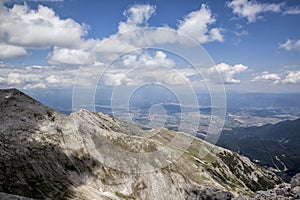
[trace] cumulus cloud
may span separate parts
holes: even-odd
[[[287,71],[287,75],[282,81],[282,83],[289,83],[291,84],[300,83],[300,71],[289,71],[288,73]]]
[[[0,44],[0,59],[11,58],[21,57],[29,55],[28,54],[28,53],[25,49],[25,48],[17,46],[4,44]]]
[[[227,2],[227,4],[226,5],[233,10],[233,13],[240,17],[244,17],[247,18],[248,22],[251,23],[255,22],[257,19],[261,18],[260,14],[264,12],[280,12],[284,4],[282,3],[278,4],[272,3],[260,3],[253,0],[232,0],[231,2]]]
[[[80,50],[55,47],[53,51],[48,56],[48,63],[50,64],[54,64],[73,65],[92,64],[95,60],[95,59],[91,54],[91,53],[85,50],[80,49]]]
[[[119,61],[106,70],[100,83],[104,85],[115,86],[127,85],[128,86],[144,84],[149,83],[157,83],[169,85],[185,85],[190,83],[191,81],[189,78],[197,72],[193,68],[185,67],[178,67],[174,61],[167,56],[167,54],[161,51],[156,51],[152,53],[146,52],[139,52],[135,54],[131,54],[123,56]]]
[[[77,65],[83,61],[83,57],[92,50],[91,46],[95,47],[94,52],[107,54],[101,58],[103,59],[108,58],[115,58],[120,53],[128,52],[140,47],[149,46],[158,44],[177,43],[187,43],[184,45],[190,45],[187,39],[180,39],[183,41],[178,41],[178,32],[182,32],[192,37],[202,43],[216,41],[223,41],[223,36],[220,28],[215,27],[211,28],[209,27],[217,21],[213,16],[211,11],[207,6],[203,4],[200,10],[189,13],[178,25],[178,29],[174,29],[167,27],[160,27],[144,30],[139,28],[148,27],[148,19],[155,13],[156,7],[145,3],[145,5],[134,5],[124,11],[124,15],[127,19],[124,21],[119,22],[118,32],[100,40],[84,40],[85,47],[80,49],[74,50],[72,48],[62,47],[57,44],[53,51],[48,57],[49,64]],[[127,31],[136,30],[135,32],[129,32]],[[101,62],[105,62],[105,60],[98,60]],[[121,33],[127,32],[126,35]]]
[[[165,52],[160,51],[156,51],[155,55],[153,56],[150,55],[146,53],[144,53],[140,55],[128,55],[124,56],[123,61],[123,65],[128,67],[154,65],[158,65],[171,67],[175,66],[175,62],[171,59],[166,57],[168,56],[164,53]]]
[[[132,41],[133,37],[138,38],[140,37],[132,35],[132,38],[123,38],[122,35],[115,34],[101,40],[95,50],[96,52],[109,53],[118,53],[127,52],[132,50],[136,48],[136,46],[130,42]],[[130,34],[126,34],[126,36],[130,36]]]
[[[288,51],[292,50],[296,50],[300,51],[300,39],[298,40],[293,40],[289,39],[284,43],[280,44],[279,47],[280,49],[284,49]]]
[[[46,48],[52,46],[51,45],[69,48],[79,48],[85,42],[83,38],[87,33],[88,26],[84,24],[80,24],[70,18],[64,19],[59,18],[52,9],[45,6],[39,5],[37,10],[30,9],[27,4],[21,5],[16,4],[11,8],[7,8],[2,5],[0,15],[0,39],[8,44],[25,47],[38,48]]]
[[[216,20],[213,16],[211,10],[204,4],[203,3],[201,7],[198,11],[194,11],[185,16],[183,20],[179,21],[178,27],[178,31],[186,34],[195,39],[201,43],[204,43],[213,41],[217,41],[221,42],[224,40],[220,28],[213,28],[209,30],[209,26],[215,23],[217,21]]]
[[[65,87],[71,86],[77,71],[76,67],[84,62],[94,67],[87,67],[83,72],[87,78],[94,80],[93,76],[94,70],[99,70],[99,68],[94,68],[95,64],[103,60],[96,60],[105,57],[116,57],[125,52],[131,51],[139,47],[149,46],[157,44],[165,44],[174,43],[183,44],[178,39],[179,32],[183,32],[194,38],[200,43],[216,41],[223,42],[223,37],[221,28],[211,26],[217,22],[208,6],[203,4],[200,9],[187,14],[178,24],[178,28],[162,27],[158,27],[144,31],[141,29],[131,34],[123,35],[121,33],[138,28],[148,27],[148,20],[155,12],[155,6],[147,5],[135,5],[127,9],[124,13],[126,20],[119,23],[118,32],[107,37],[101,40],[95,39],[86,39],[89,27],[85,24],[81,24],[72,19],[63,19],[56,14],[53,9],[44,6],[40,6],[36,9],[31,9],[25,2],[24,5],[13,5],[10,9],[1,4],[0,21],[0,50],[5,48],[5,51],[0,51],[0,58],[16,57],[28,55],[27,49],[42,48],[49,48],[52,50],[48,55],[47,59],[50,66],[41,66],[37,65],[24,67],[8,68],[1,69],[1,75],[0,80],[2,85],[24,88]],[[116,68],[107,73],[105,77],[105,82],[109,85],[127,85],[138,84],[144,81],[148,81],[159,82],[167,84],[186,84],[190,77],[196,73],[193,69],[177,66],[175,61],[171,59],[162,51],[157,51],[152,54],[141,52],[141,54],[125,56],[121,64],[126,68],[122,69]],[[133,66],[138,68],[125,76],[126,70]],[[100,52],[100,55],[90,56],[94,49],[97,45],[101,46],[95,50],[95,54]],[[88,81],[80,84],[89,84]],[[164,66],[161,70],[159,66]]]
[[[230,65],[225,63],[221,63],[217,65],[208,69],[208,73],[212,78],[210,79],[214,80],[214,77],[218,76],[219,73],[225,84],[233,84],[240,83],[240,80],[234,78],[234,76],[241,73],[241,72],[245,72],[248,68],[248,67],[241,64],[237,64],[233,66]],[[218,80],[217,78],[216,80]]]
[[[183,18],[183,20],[179,21],[177,29],[174,29],[166,26],[153,28],[146,31],[142,29],[137,30],[138,28],[148,27],[148,20],[155,12],[156,7],[145,3],[145,5],[134,5],[124,12],[124,14],[127,18],[125,22],[120,22],[118,28],[118,33],[123,33],[132,30],[136,30],[135,33],[123,35],[115,34],[108,37],[99,42],[99,48],[96,50],[103,52],[122,52],[134,49],[136,47],[145,46],[149,46],[157,44],[162,44],[178,42],[184,42],[182,41],[178,41],[178,32],[186,34],[201,43],[216,41],[222,42],[224,40],[221,28],[215,27],[210,28],[216,21],[210,9],[204,3],[199,10],[191,12]]]
[[[83,58],[83,54],[95,47],[99,43],[99,39],[86,39],[83,37],[87,36],[89,27],[85,24],[81,24],[70,18],[62,19],[50,8],[45,6],[39,5],[36,10],[32,9],[25,3],[22,5],[14,4],[11,9],[6,7],[2,4],[0,4],[0,58],[14,58],[29,55],[26,49],[39,48],[47,48],[55,46],[54,50],[51,55],[49,61],[53,64],[78,64],[78,60]],[[67,60],[62,60],[60,56],[56,53],[62,53],[67,56]]]
[[[124,16],[126,16],[127,20],[126,22],[120,22],[118,28],[119,33],[135,30],[135,29],[143,27],[147,27],[148,25],[147,23],[149,18],[154,14],[156,9],[155,6],[149,5],[150,4],[147,4],[143,5],[134,5],[129,8],[129,9],[124,11]]]
[[[192,44],[191,41],[184,37],[179,33],[184,33],[201,43],[216,41],[220,42],[224,40],[221,29],[217,27],[211,27],[216,21],[210,9],[204,3],[199,10],[191,12],[180,21],[177,28],[175,29],[165,26],[146,29],[140,29],[148,26],[148,20],[155,12],[156,7],[145,3],[145,5],[134,5],[123,13],[127,17],[126,21],[119,22],[118,32],[107,37],[99,41],[97,48],[95,50],[98,52],[109,54],[117,54],[135,50],[140,47],[156,45],[161,45],[173,43],[176,43],[188,46],[189,45],[195,45],[195,43]],[[135,32],[127,32],[131,30],[135,30]]]
[[[275,73],[263,72],[262,74],[254,77],[251,81],[254,82],[265,82],[275,84],[277,84],[281,82],[281,78],[279,74]]]

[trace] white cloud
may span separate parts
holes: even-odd
[[[10,45],[4,44],[0,44],[0,59],[11,58],[27,56],[28,54],[26,50],[22,47]]]
[[[23,5],[15,5],[11,8],[7,8],[1,4],[0,21],[0,40],[11,45],[34,48],[46,48],[52,46],[56,46],[68,48],[80,48],[83,46],[89,45],[90,41],[83,40],[83,37],[87,35],[88,26],[84,24],[80,24],[70,18],[62,19],[58,16],[55,13],[52,9],[45,6],[39,5],[37,10],[30,9],[26,3]]]
[[[221,42],[224,40],[220,28],[214,28],[209,30],[209,26],[215,23],[217,21],[216,20],[213,16],[211,10],[204,4],[203,3],[201,7],[199,10],[191,12],[180,21],[178,25],[178,31],[184,33],[200,42],[200,43],[204,43],[213,41],[217,41]]]
[[[50,76],[46,78],[47,83],[54,84],[62,83],[63,78],[58,76],[52,75],[50,75]]]
[[[261,18],[260,14],[264,12],[280,12],[284,4],[283,3],[277,4],[271,3],[273,4],[267,3],[261,3],[251,0],[232,0],[231,2],[227,2],[227,6],[232,9],[234,14],[238,15],[240,17],[246,17],[249,23],[255,22],[257,19]]]
[[[123,65],[127,67],[141,66],[148,65],[158,65],[171,67],[175,66],[175,62],[171,59],[167,58],[167,56],[164,52],[160,51],[156,51],[154,56],[152,56],[146,53],[144,53],[138,56],[139,55],[128,55],[124,56],[123,61]]]
[[[174,61],[167,56],[168,55],[161,51],[157,51],[150,54],[147,52],[139,52],[135,54],[126,55],[124,56],[107,70],[105,72],[100,83],[104,85],[115,86],[128,85],[126,86],[138,85],[148,83],[157,83],[169,85],[185,85],[192,82],[189,79],[189,77],[197,73],[193,68],[183,67],[178,67]]]
[[[78,70],[72,68],[49,66],[26,66],[28,67],[20,66],[18,67],[8,66],[4,64],[5,66],[1,68],[0,84],[5,87],[13,87],[27,89],[55,87],[68,87],[72,86],[75,77]]]
[[[74,65],[91,64],[93,63],[95,58],[94,58],[90,52],[86,51],[81,49],[81,50],[70,49],[55,47],[53,51],[48,56],[48,62],[49,64],[62,65]]]
[[[241,32],[235,31],[234,30],[234,34],[238,37],[240,37],[248,35],[248,31],[244,30],[239,31]]]
[[[264,72],[260,75],[256,76],[252,79],[253,82],[257,82],[257,81],[270,83],[273,84],[280,84],[278,83],[285,84],[293,84],[300,83],[300,71],[285,71],[286,75],[284,78],[280,78],[284,75],[280,76],[279,74],[275,73]]]
[[[263,72],[262,74],[254,77],[251,81],[254,82],[265,82],[275,84],[277,84],[281,82],[281,78],[279,74],[275,73]]]
[[[31,9],[25,2],[24,5],[19,5],[15,4],[12,8],[8,8],[1,4],[0,5],[0,58],[14,58],[29,55],[26,50],[28,48],[47,48],[55,46],[54,50],[49,57],[49,62],[53,64],[72,64],[79,65],[79,60],[99,43],[99,39],[84,39],[88,32],[89,27],[85,24],[80,24],[71,18],[63,19],[56,15],[53,9],[45,6],[39,5],[37,10]],[[62,60],[62,55],[58,55],[59,52],[67,56],[66,60]]]
[[[284,12],[283,14],[285,15],[289,14],[287,15],[295,15],[300,14],[300,7],[291,7],[293,8],[289,8],[285,11]]]
[[[115,34],[117,35],[112,35],[100,41],[98,45],[95,50],[98,52],[113,53],[119,53],[126,52],[132,50],[136,48],[134,44],[130,43],[130,41],[134,38],[122,38],[123,35],[119,35]],[[133,37],[135,37],[134,35]]]
[[[291,71],[287,72],[287,77],[286,75],[285,79],[282,80],[282,83],[292,83],[290,84],[295,83],[300,83],[300,71]]]
[[[44,67],[48,67],[46,66],[34,65],[32,66],[27,66],[26,68],[27,70],[34,69],[43,69]]]
[[[221,63],[217,65],[208,69],[208,73],[211,77],[213,81],[214,79],[219,74],[220,74],[225,84],[231,84],[240,83],[240,80],[234,78],[234,76],[241,73],[242,72],[246,71],[248,68],[248,67],[241,64],[237,64],[233,66],[230,65],[225,63]],[[217,78],[216,80],[218,80]]]
[[[33,74],[25,74],[14,72],[13,73],[9,73],[6,80],[6,83],[11,86],[14,85],[25,84],[37,81],[39,80],[38,76],[37,76]]]
[[[154,83],[166,85],[186,85],[190,83],[189,76],[191,76],[196,72],[192,69],[186,68],[181,68],[173,69],[175,68],[164,67],[157,65],[148,65],[144,66],[140,66],[133,69],[132,70],[116,69],[108,71],[104,74],[103,79],[101,84],[112,86],[118,86],[125,85],[129,86],[136,85],[141,85],[150,83]]]
[[[42,88],[46,88],[47,86],[43,83],[38,83],[36,84],[27,84],[22,88],[25,89],[33,89]]]
[[[127,17],[127,21],[125,22],[120,22],[118,28],[119,33],[135,30],[135,29],[143,27],[147,27],[148,25],[147,23],[149,18],[154,14],[156,9],[155,6],[152,6],[148,4],[144,4],[146,5],[135,5],[131,6],[128,10],[125,10],[123,14]]]
[[[155,12],[155,7],[147,4],[145,5],[134,5],[124,12],[124,14],[128,19],[124,22],[120,22],[119,25],[117,34],[112,35],[100,41],[97,50],[98,52],[115,53],[115,52],[119,53],[132,50],[138,47],[149,46],[157,44],[175,43],[176,42],[182,43],[186,42],[186,45],[191,45],[189,41],[182,39],[182,41],[178,41],[178,32],[186,34],[201,43],[216,41],[220,42],[224,40],[221,29],[216,27],[212,28],[209,27],[217,21],[213,16],[211,11],[204,3],[199,10],[191,12],[180,21],[176,30],[166,26],[144,30],[139,28],[143,28],[148,26],[148,20]],[[131,30],[135,30],[135,32],[128,32],[123,35],[118,33],[123,33]]]
[[[1,84],[3,85],[29,89],[33,88],[56,87],[68,87],[72,85],[77,72],[76,68],[84,62],[86,58],[90,58],[86,64],[91,65],[86,67],[83,71],[84,75],[88,80],[79,84],[86,85],[90,84],[99,77],[94,77],[95,70],[103,70],[104,66],[102,62],[100,67],[95,65],[95,63],[104,61],[96,59],[96,55],[90,56],[96,46],[100,45],[100,48],[96,49],[95,53],[100,53],[97,58],[101,58],[104,56],[110,57],[109,61],[122,53],[129,51],[136,50],[136,48],[158,44],[164,44],[175,43],[179,45],[184,44],[178,38],[179,32],[189,31],[188,29],[192,27],[191,23],[196,22],[195,27],[190,32],[191,36],[201,43],[215,41],[223,41],[223,36],[219,27],[211,27],[216,21],[211,11],[206,5],[202,5],[201,9],[190,13],[179,22],[178,29],[166,27],[158,27],[145,30],[139,29],[135,32],[122,35],[123,32],[138,28],[148,27],[148,20],[155,12],[155,7],[150,5],[135,5],[129,8],[124,14],[127,18],[125,22],[119,22],[118,33],[109,36],[101,40],[95,39],[84,39],[88,32],[88,28],[85,24],[80,24],[72,19],[62,19],[52,9],[45,6],[39,6],[36,10],[29,8],[24,2],[24,5],[13,5],[12,8],[7,8],[1,4],[0,9],[0,42],[8,52],[5,56],[5,51],[0,52],[3,57],[11,57],[24,56],[28,54],[26,49],[37,48],[54,48],[48,55],[48,63],[54,66],[41,66],[37,65],[31,66],[1,67]],[[105,75],[105,82],[109,85],[130,85],[142,83],[145,81],[158,82],[172,85],[185,84],[189,81],[189,77],[196,73],[194,69],[176,66],[176,62],[168,57],[163,51],[157,51],[152,54],[141,52],[135,56],[125,56],[122,65],[126,68],[112,70]],[[137,69],[128,74],[123,70],[127,70],[136,65]]]
[[[279,45],[279,48],[284,49],[288,51],[292,50],[296,50],[300,51],[300,39],[298,40],[293,40],[289,39],[284,43]]]

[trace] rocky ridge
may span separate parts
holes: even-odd
[[[204,141],[183,133],[176,132],[165,129],[146,131],[134,125],[113,118],[102,113],[95,113],[85,110],[74,112],[70,116],[60,113],[45,106],[16,89],[0,90],[0,155],[1,159],[0,164],[0,192],[36,199],[179,199],[201,199],[201,195],[208,195],[212,198],[219,199],[229,199],[243,195],[254,195],[256,191],[270,189],[283,182],[275,174],[254,164],[247,158],[225,149],[209,144]],[[131,157],[127,155],[147,155],[152,152],[159,151],[168,145],[168,151],[162,150],[157,162],[154,158],[153,162],[146,163],[148,172],[136,173],[145,169],[144,163],[138,162],[141,157]],[[192,141],[187,149],[181,149],[180,145],[172,142],[175,137],[188,141]],[[199,157],[199,151],[203,146],[213,150],[204,157]],[[177,154],[181,156],[166,165],[162,164],[173,160]],[[115,151],[113,147],[118,147],[119,151]]]

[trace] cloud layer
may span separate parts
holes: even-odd
[[[178,36],[181,32],[194,39],[199,44],[211,42],[223,42],[225,30],[218,24],[217,17],[206,4],[202,4],[200,8],[189,13],[182,17],[173,28],[166,26],[160,26],[146,31],[142,28],[149,28],[149,20],[156,12],[156,7],[148,4],[130,6],[123,14],[127,19],[118,23],[117,32],[102,39],[94,39],[88,37],[89,26],[69,18],[64,19],[57,15],[53,9],[41,5],[36,9],[31,9],[25,2],[24,5],[13,5],[10,9],[0,4],[0,59],[14,58],[32,55],[30,49],[46,49],[50,51],[46,59],[49,65],[43,66],[6,66],[1,62],[0,86],[19,87],[27,89],[67,86],[71,86],[79,66],[83,64],[90,66],[92,70],[86,73],[86,77],[93,77],[93,70],[100,70],[105,60],[99,60],[105,58],[115,58],[126,52],[136,48],[158,44],[180,43]],[[119,68],[113,68],[105,74],[103,81],[105,85],[117,86],[122,85],[136,85],[147,81],[159,82],[164,84],[175,85],[186,84],[191,81],[196,84],[192,79],[196,72],[192,69],[178,64],[176,60],[172,59],[162,51],[156,51],[152,54],[144,52],[138,54],[132,54],[122,57]],[[266,12],[282,13],[286,15],[300,14],[298,7],[286,8],[284,4],[262,3],[252,0],[233,0],[225,4],[231,9],[233,14],[241,18],[246,18],[248,22],[252,23],[262,18],[262,14]],[[203,72],[208,74],[211,81],[218,80],[217,76],[221,76],[225,84],[237,84],[242,82],[240,73],[246,72],[249,68],[242,64],[231,65],[226,63],[221,63]],[[284,75],[266,72],[255,76],[251,82],[266,82],[272,84],[291,84],[300,83],[300,71],[286,71]],[[289,51],[293,50],[300,51],[300,40],[289,39],[283,43],[278,48]],[[246,30],[232,32],[238,37],[249,34]],[[133,30],[139,30],[128,34],[122,34]],[[94,51],[102,56],[93,55]],[[99,63],[101,67],[96,68]]]
[[[4,85],[7,87],[15,87],[25,89],[48,88],[52,88],[59,87],[57,88],[66,87],[71,87],[74,81],[75,76],[77,71],[73,69],[63,69],[58,67],[52,66],[33,66],[14,68],[13,71],[11,66],[1,66],[0,82],[0,86]]]
[[[274,84],[295,84],[300,83],[300,71],[286,71],[285,74],[286,74],[284,78],[283,77],[276,73],[263,72],[261,75],[255,76],[252,80],[252,82],[264,82]]]

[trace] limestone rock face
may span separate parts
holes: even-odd
[[[230,199],[235,196],[252,194],[256,191],[269,189],[282,182],[275,174],[254,164],[247,158],[225,149],[218,147],[184,133],[170,131],[166,129],[154,130],[143,130],[132,124],[118,120],[102,113],[98,113],[82,110],[66,115],[58,112],[45,106],[16,89],[0,90],[0,194],[17,195],[23,198],[44,199],[180,199]],[[200,156],[199,150],[206,151],[205,156]],[[183,148],[182,143],[189,141],[187,148]],[[295,182],[297,191],[298,178]]]

